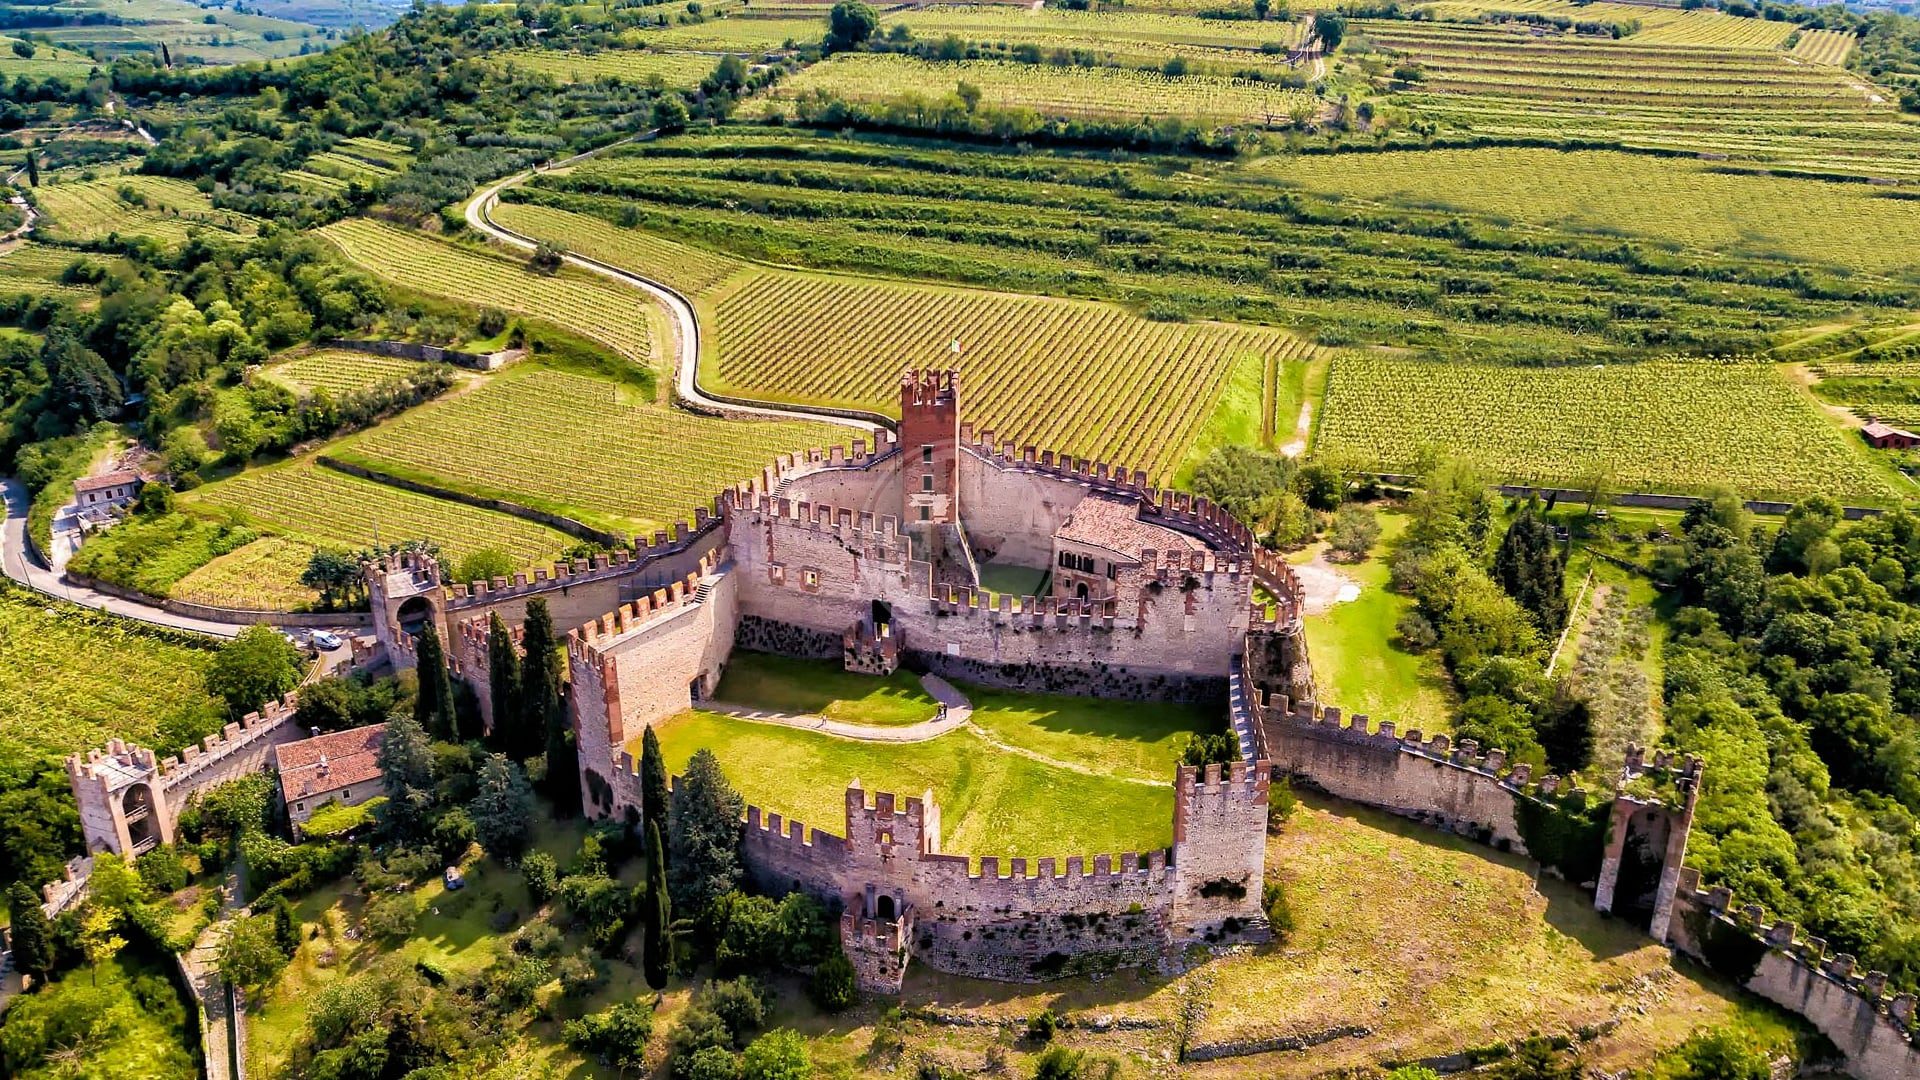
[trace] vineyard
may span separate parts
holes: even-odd
[[[1855,502],[1882,503],[1894,494],[1889,482],[1849,435],[1820,415],[1773,364],[1660,359],[1636,364],[1541,368],[1431,362],[1371,353],[1337,356],[1332,365],[1315,450],[1350,455],[1386,472],[1411,471],[1426,448],[1461,454],[1503,482],[1580,484],[1599,474],[1611,491],[1692,491],[1713,483],[1731,485],[1751,497],[1795,498],[1820,493]]]
[[[688,89],[698,85],[717,65],[718,57],[701,53],[646,50],[610,50],[591,54],[537,49],[501,53],[499,59],[513,68],[548,76],[562,82],[587,82],[610,77],[646,85],[657,83],[662,87]]]
[[[757,100],[757,111],[763,115],[776,101],[793,99],[817,90],[853,100],[879,103],[948,92],[963,81],[980,89],[982,102],[1001,108],[1026,108],[1048,115],[1136,120],[1142,116],[1172,114],[1201,121],[1275,124],[1286,120],[1294,106],[1313,109],[1316,101],[1307,93],[1260,81],[1211,75],[1168,76],[1158,72],[1112,67],[1055,67],[994,60],[934,62],[899,55],[848,53],[814,66],[779,84],[771,96]]]
[[[1793,56],[1811,63],[1822,64],[1838,67],[1844,65],[1857,41],[1854,35],[1838,31],[1824,30],[1802,30],[1798,41],[1790,51]]]
[[[336,397],[347,392],[367,389],[388,378],[409,374],[422,366],[419,361],[344,350],[322,349],[300,354],[261,369],[261,374],[303,396],[321,387]]]
[[[35,200],[47,219],[44,231],[48,239],[77,243],[93,243],[113,236],[150,238],[165,244],[183,243],[192,231],[201,230],[228,236],[252,236],[257,224],[247,215],[214,209],[209,198],[184,181],[153,176],[125,175],[82,181],[46,184],[35,190]]]
[[[652,363],[654,355],[650,325],[657,316],[654,307],[638,292],[583,272],[564,270],[554,276],[533,272],[523,260],[446,243],[421,233],[365,219],[348,219],[319,230],[354,262],[395,283],[427,293],[543,319],[590,338],[641,364]]]
[[[89,291],[81,287],[59,284],[59,278],[65,268],[79,257],[73,252],[29,242],[19,244],[11,249],[0,253],[0,294],[63,294],[78,298],[89,295]]]
[[[1613,140],[1632,148],[1684,151],[1835,175],[1920,176],[1920,124],[1901,114],[1893,100],[1841,69],[1792,60],[1782,51],[1644,42],[1639,35],[1620,40],[1535,35],[1522,28],[1486,25],[1357,20],[1354,33],[1419,67],[1421,79],[1410,83],[1378,77],[1377,84],[1416,116],[1435,121],[1443,132],[1519,138]]]
[[[334,449],[334,456],[381,470],[565,514],[616,532],[641,535],[690,518],[695,507],[708,507],[719,489],[758,473],[776,454],[849,442],[848,429],[813,423],[724,421],[621,400],[621,387],[605,380],[542,368],[511,369],[469,393],[416,409]]]
[[[1314,191],[1405,206],[1495,214],[1547,226],[1618,236],[1621,222],[1632,222],[1635,233],[1699,252],[1726,252],[1839,266],[1878,274],[1920,271],[1920,218],[1909,201],[1891,198],[1874,186],[1730,173],[1704,163],[1607,151],[1569,152],[1523,148],[1409,151],[1366,155],[1312,155],[1265,158],[1254,167],[1261,174]]]
[[[753,397],[895,410],[900,368],[951,363],[954,340],[962,346],[969,419],[1011,440],[1147,469],[1158,478],[1171,473],[1217,400],[1234,360],[1250,354],[1284,361],[1308,358],[1312,347],[1280,330],[1213,324],[1156,323],[1110,306],[1075,301],[898,285],[769,272],[749,277],[714,303],[718,344],[713,385]]]
[[[176,746],[218,728],[220,710],[205,688],[204,677],[212,653],[182,644],[132,621],[100,615],[32,593],[6,582],[0,584],[0,747],[10,760],[19,761],[83,751],[112,737]]]
[[[315,604],[319,594],[298,584],[302,573],[308,566],[315,549],[310,543],[269,535],[216,558],[189,573],[174,584],[168,592],[172,599],[201,604],[249,610],[294,611]]]
[[[622,228],[590,214],[576,213],[542,205],[502,201],[491,214],[499,225],[527,236],[554,242],[583,256],[654,277],[691,296],[709,290],[743,267],[741,262],[723,255],[670,241],[637,230]]]
[[[1111,48],[1120,43],[1163,45],[1190,45],[1255,50],[1270,42],[1296,46],[1304,32],[1304,24],[1294,20],[1252,21],[1207,20],[1170,15],[1111,11],[1079,11],[1049,7],[1036,12],[1026,7],[993,7],[932,6],[908,8],[885,19],[885,25],[906,25],[917,38],[936,38],[950,33],[967,40],[1016,43],[1031,42],[1049,46]]]
[[[1585,3],[1572,0],[1444,0],[1428,7],[1436,20],[1472,20],[1494,12],[1570,19],[1576,22],[1638,24],[1639,29],[1629,36],[1633,43],[1708,46],[1731,49],[1768,50],[1780,47],[1795,27],[1791,23],[1733,16],[1710,10],[1691,10],[1640,3],[1595,2]]]
[[[644,32],[639,39],[651,48],[706,51],[761,52],[783,48],[789,41],[800,44],[820,41],[827,28],[827,20],[823,11],[810,18],[752,18],[734,17]]]
[[[202,508],[219,512],[236,511],[261,528],[318,546],[354,548],[425,538],[438,542],[455,562],[478,549],[496,549],[508,555],[518,567],[544,565],[576,543],[569,535],[504,514],[421,495],[348,476],[305,460],[250,470],[180,495],[178,501],[186,509]],[[284,581],[262,581],[256,588],[283,587]]]

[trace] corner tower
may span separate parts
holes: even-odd
[[[899,441],[905,459],[902,471],[904,492],[903,523],[909,526],[919,523],[954,524],[961,518],[958,502],[958,454],[959,414],[956,370],[907,370],[902,377]]]

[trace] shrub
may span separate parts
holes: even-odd
[[[564,995],[571,998],[585,997],[597,990],[606,980],[606,965],[586,949],[561,961],[558,966],[558,973]]]
[[[643,1002],[622,1002],[605,1011],[567,1022],[562,1029],[563,1039],[574,1049],[597,1055],[621,1071],[644,1067],[646,1050],[651,1036],[653,1015],[651,1008]]]
[[[1038,1058],[1033,1080],[1081,1080],[1088,1075],[1086,1054],[1081,1051],[1070,1050],[1060,1046],[1051,1046]]]
[[[1032,1017],[1027,1024],[1026,1037],[1031,1041],[1044,1043],[1051,1041],[1058,1027],[1058,1016],[1049,1008],[1041,1011]]]
[[[689,1058],[686,1070],[687,1080],[738,1080],[741,1076],[741,1059],[730,1051],[718,1046],[709,1046],[698,1051]]]
[[[139,857],[135,864],[138,874],[155,894],[168,894],[185,887],[189,879],[188,872],[176,849],[169,844],[154,849]]]
[[[843,952],[837,950],[817,966],[809,983],[809,994],[816,1006],[829,1013],[843,1012],[857,1002],[858,992],[856,975],[852,965]]]
[[[366,932],[376,938],[391,942],[411,937],[417,923],[419,912],[418,902],[410,892],[386,892],[368,900],[362,915],[362,925]]]
[[[554,896],[559,886],[557,863],[549,853],[536,851],[525,856],[520,864],[530,898],[535,904],[543,904]]]
[[[747,1032],[761,1026],[765,1019],[765,1001],[759,989],[751,980],[744,977],[710,983],[701,994],[701,1002],[725,1024],[736,1046],[741,1045]]]
[[[742,1057],[740,1075],[742,1080],[809,1080],[813,1071],[805,1039],[792,1029],[780,1029],[761,1036],[747,1047]]]
[[[1269,829],[1276,829],[1291,817],[1298,808],[1299,800],[1292,790],[1290,777],[1283,777],[1271,784],[1269,791],[1269,808],[1268,821]]]
[[[1264,882],[1262,892],[1262,907],[1276,936],[1282,938],[1290,934],[1295,926],[1283,883],[1277,879],[1270,878]]]

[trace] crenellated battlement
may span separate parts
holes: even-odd
[[[935,600],[935,610],[939,615],[986,618],[1003,625],[1023,624],[1034,629],[1050,626],[1059,630],[1073,629],[1114,631],[1118,615],[1118,602],[1112,599],[1090,600],[1045,596],[997,594],[943,583]]]
[[[664,587],[653,590],[640,599],[624,604],[567,633],[567,645],[570,658],[586,665],[591,654],[604,651],[622,637],[644,628],[650,623],[687,606],[705,601],[701,580],[713,573],[726,561],[727,549],[722,547],[701,557],[697,570]]]
[[[959,376],[957,369],[918,369],[908,368],[902,373],[901,386],[903,404],[918,406],[939,406],[956,404]]]
[[[740,511],[751,513],[784,526],[802,528],[812,532],[830,533],[837,537],[879,544],[885,551],[899,555],[894,561],[906,561],[907,544],[895,515],[883,515],[761,493],[739,497],[735,504]]]
[[[897,452],[899,446],[897,434],[883,429],[874,433],[874,442],[870,450],[865,439],[855,438],[848,447],[834,446],[777,454],[756,477],[744,479],[722,493],[721,500],[730,500],[731,505],[743,507],[750,504],[755,496],[776,495],[788,481],[828,469],[868,469]]]

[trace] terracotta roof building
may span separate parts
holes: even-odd
[[[381,772],[378,761],[386,725],[378,724],[327,734],[278,746],[273,750],[283,799],[296,830],[322,806],[332,802],[351,807],[365,802],[381,792]]]
[[[1054,536],[1055,556],[1051,579],[1053,594],[1062,598],[1103,599],[1113,595],[1113,581],[1121,568],[1142,566],[1144,552],[1178,553],[1208,550],[1198,538],[1140,519],[1140,501],[1094,491],[1080,500]]]
[[[1861,429],[1863,436],[1871,446],[1881,449],[1910,449],[1920,444],[1920,436],[1877,420],[1870,421]]]

